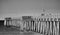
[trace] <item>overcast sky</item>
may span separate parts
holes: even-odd
[[[39,15],[41,15],[39,14],[43,12],[42,9],[42,8],[45,9],[45,13],[60,13],[60,0],[0,0],[0,19],[4,19],[6,17],[19,17],[23,15],[33,15],[33,16],[37,15],[35,16]]]

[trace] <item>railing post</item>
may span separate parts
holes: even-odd
[[[36,26],[36,33],[37,31],[37,21],[35,21],[36,25],[35,28]]]
[[[53,35],[55,35],[55,20],[53,23]]]
[[[42,34],[43,28],[43,22],[41,21],[40,33]]]
[[[32,32],[33,30],[33,21],[31,21],[32,27]]]
[[[35,20],[34,22],[34,32],[35,30]]]
[[[59,35],[59,32],[60,28],[59,30],[60,24],[59,26],[60,22],[58,22],[57,27],[57,35]]]
[[[47,25],[46,34],[50,33],[49,32],[49,21],[47,21]]]
[[[38,23],[38,32],[40,32],[40,20]]]

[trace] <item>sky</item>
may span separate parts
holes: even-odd
[[[17,17],[29,15],[28,16],[30,15],[31,16],[40,16],[42,12],[43,13],[47,13],[58,14],[60,13],[60,0],[0,0],[0,20],[5,18],[6,17]],[[43,8],[45,11],[46,12],[43,12]]]

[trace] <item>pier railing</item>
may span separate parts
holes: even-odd
[[[25,27],[23,27],[27,30],[34,31],[32,32],[37,32],[43,34],[44,34],[48,35],[46,34],[51,35],[58,35],[59,33],[59,25],[60,21],[56,18],[47,18],[49,19],[43,18],[39,18],[39,20],[35,19],[37,20],[27,21],[25,21],[24,25],[25,23]]]
[[[28,20],[30,19],[26,20],[11,20],[13,19],[6,20],[6,25],[8,26],[9,25],[18,26],[19,27],[20,25],[20,30],[32,31],[35,32],[46,35],[59,35],[59,29],[60,19],[58,18],[40,18],[34,19],[33,17],[33,20]]]

